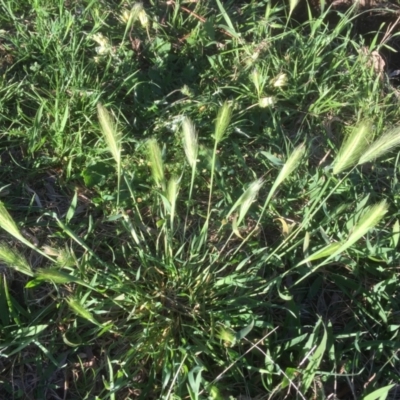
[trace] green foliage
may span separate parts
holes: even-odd
[[[0,250],[0,398],[150,399],[333,398],[341,391],[364,399],[389,398],[396,389],[400,322],[398,285],[399,199],[398,167],[399,113],[397,91],[370,67],[363,43],[352,35],[353,10],[341,15],[336,25],[326,22],[334,14],[321,3],[321,15],[296,22],[297,1],[272,2],[147,2],[143,3],[36,1],[1,0],[0,5],[0,125],[1,129]],[[380,50],[375,40],[368,52]]]

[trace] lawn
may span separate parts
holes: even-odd
[[[151,0],[140,3],[112,0],[0,0],[0,399],[124,400],[130,399],[251,400],[274,399],[400,399],[400,294],[399,289],[400,185],[398,181],[400,150],[400,94],[395,50],[399,47],[395,4],[385,10],[338,9],[293,1]]]

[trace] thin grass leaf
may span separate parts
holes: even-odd
[[[358,162],[358,165],[360,165],[374,160],[391,151],[400,146],[400,127],[396,127],[396,128],[389,131],[384,134],[369,146],[363,153]]]
[[[16,251],[11,249],[7,246],[3,244],[0,244],[0,261],[4,262],[8,267],[31,277],[35,276],[30,266],[24,257]]]
[[[26,239],[24,237],[20,232],[17,226],[5,207],[3,203],[0,200],[0,228],[4,229],[4,230],[15,238],[29,247],[35,249],[35,246],[32,244]]]
[[[234,35],[235,37],[239,37],[238,33],[237,33],[231,20],[229,16],[223,6],[220,0],[216,0],[217,5],[222,15],[230,30],[230,33]]]
[[[367,122],[363,122],[356,127],[355,127],[349,136],[345,140],[342,145],[338,154],[334,162],[333,174],[337,174],[359,163],[360,158],[365,152],[373,133],[371,127],[371,125]]]
[[[194,125],[190,119],[185,117],[182,124],[182,128],[184,148],[187,159],[189,164],[192,168],[196,165],[198,154],[199,147],[198,144],[198,137]]]
[[[221,108],[219,110],[216,121],[215,130],[215,141],[217,144],[221,142],[224,138],[225,134],[230,122],[232,114],[232,108],[229,104],[228,102],[225,102]]]
[[[148,140],[147,145],[150,164],[152,175],[154,180],[157,185],[161,187],[165,190],[165,184],[164,167],[163,163],[161,150],[156,139],[153,138]]]
[[[275,193],[277,189],[282,183],[298,166],[306,150],[305,145],[301,144],[294,150],[287,161],[284,165],[274,183],[270,191],[264,206],[264,209]]]
[[[314,380],[315,375],[322,361],[323,355],[325,353],[327,342],[328,335],[325,326],[323,326],[324,330],[323,338],[313,354],[311,356],[308,364],[303,373],[302,382],[302,387],[305,392],[310,388]],[[318,330],[321,319],[317,324],[316,329],[315,327],[314,334]]]
[[[227,218],[240,206],[239,216],[237,221],[237,225],[240,225],[257,195],[263,184],[263,179],[258,179],[250,184],[248,188],[244,192],[235,203],[229,212]]]
[[[390,384],[392,385],[385,386],[376,390],[362,398],[364,399],[362,400],[383,400],[387,399],[388,395],[390,391],[395,385],[396,384]]]

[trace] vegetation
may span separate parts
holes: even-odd
[[[149,1],[144,4],[112,1],[0,0],[0,131],[1,135],[0,206],[0,397],[6,399],[366,399],[394,398],[399,394],[400,302],[399,288],[400,188],[398,180],[400,135],[398,91],[393,80],[373,62],[396,37],[387,25],[385,37],[376,31],[368,44],[354,30],[355,9],[340,14],[326,6],[322,11],[308,9],[303,20],[296,20],[295,2],[247,1]]]

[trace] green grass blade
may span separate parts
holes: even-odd
[[[308,364],[303,373],[302,383],[302,387],[305,393],[309,389],[314,381],[315,375],[321,363],[324,353],[326,349],[328,334],[324,325],[324,333],[322,339],[320,343],[315,350],[315,351],[310,357]],[[318,327],[321,322],[321,319],[315,328],[314,333],[317,329],[318,331]]]
[[[230,33],[234,35],[237,39],[239,37],[238,33],[237,33],[233,24],[230,18],[222,4],[220,0],[216,0],[217,5],[226,23],[230,29]]]
[[[362,398],[364,399],[361,400],[383,400],[387,399],[389,392],[395,385],[396,384],[392,384],[384,387],[380,388],[369,394]]]

